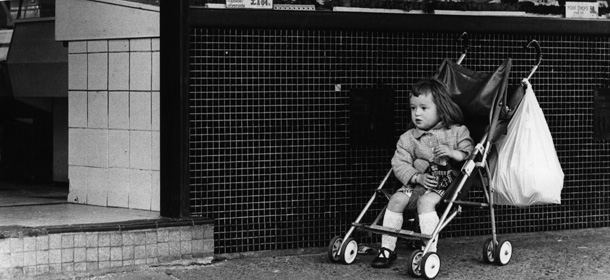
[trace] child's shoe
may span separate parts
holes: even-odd
[[[374,268],[386,268],[390,267],[397,258],[397,254],[394,252],[384,247],[382,247],[379,254],[373,261],[371,265]],[[388,256],[390,257],[386,257],[386,255]]]

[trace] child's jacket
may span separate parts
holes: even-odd
[[[415,128],[409,130],[400,136],[395,153],[392,159],[392,167],[395,175],[403,185],[407,185],[412,177],[417,173],[425,173],[432,161],[438,163],[439,159],[434,159],[433,148],[439,145],[446,145],[455,150],[463,152],[468,155],[473,151],[474,145],[467,127],[462,125],[454,125],[447,129],[444,127],[444,123],[441,122],[428,131],[425,131]]]

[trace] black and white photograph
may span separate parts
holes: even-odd
[[[43,279],[121,280],[274,279],[297,280],[345,279],[552,280],[610,280],[610,9],[604,0],[0,0],[0,280]]]

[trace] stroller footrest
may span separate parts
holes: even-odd
[[[472,206],[479,207],[487,207],[491,206],[487,203],[483,203],[475,202],[463,201],[457,200],[453,202],[453,204],[458,205]],[[445,199],[444,201],[445,203],[449,203],[450,201],[449,199]]]
[[[430,239],[433,238],[429,235],[423,234],[408,230],[397,229],[393,228],[376,225],[366,225],[358,223],[353,223],[351,224],[357,228],[377,233],[390,235],[403,238],[420,239]]]

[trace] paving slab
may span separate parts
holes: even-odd
[[[482,257],[483,243],[488,236],[479,236],[439,239],[438,253],[441,258],[441,269],[437,279],[465,280],[478,279],[508,280],[555,279],[604,280],[610,279],[610,228],[587,229],[503,235],[499,237],[512,241],[514,252],[509,264],[502,266],[484,263]],[[330,263],[327,259],[325,247],[302,250],[300,254],[296,254],[292,251],[256,252],[226,256],[217,256],[215,261],[203,262],[194,261],[178,264],[163,264],[152,267],[144,267],[136,271],[94,276],[87,279],[120,279],[124,280],[143,279],[177,279],[181,280],[202,279],[281,279],[292,280],[311,279],[315,280],[330,279],[413,279],[407,272],[408,254],[406,245],[401,244],[398,250],[399,258],[392,268],[384,269],[376,269],[369,266],[375,254],[359,255],[353,264],[349,265]],[[150,278],[139,278],[143,276]]]

